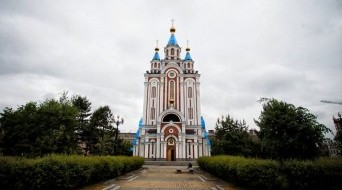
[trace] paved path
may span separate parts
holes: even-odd
[[[81,190],[91,190],[89,189],[100,190],[151,190],[149,189],[158,190],[184,190],[182,189],[191,190],[221,190],[226,189],[233,190],[237,190],[240,188],[237,188],[232,185],[222,181],[210,175],[203,172],[196,173],[189,173],[185,166],[144,166],[143,169],[133,172],[129,173],[114,180],[106,181],[108,182],[86,187]],[[176,170],[179,168],[183,169],[181,173],[177,173]]]

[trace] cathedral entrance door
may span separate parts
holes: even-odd
[[[167,152],[167,156],[166,160],[169,161],[175,161],[176,159],[175,151],[174,147],[170,147],[169,145]]]
[[[169,161],[176,161],[176,156],[175,152],[176,154],[175,140],[172,138],[171,137],[168,141],[167,150],[167,156],[166,160]]]

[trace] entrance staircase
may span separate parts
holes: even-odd
[[[148,165],[163,166],[188,166],[189,162],[190,163],[194,166],[198,166],[197,165],[196,161],[168,161],[146,161],[146,159],[144,165]]]

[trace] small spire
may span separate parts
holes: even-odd
[[[172,23],[172,27],[171,25],[170,31],[171,33],[175,33],[176,31],[176,30],[174,26],[174,21],[176,20],[172,19],[171,21]]]

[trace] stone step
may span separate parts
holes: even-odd
[[[194,166],[198,166],[197,165],[196,161],[145,161],[144,165],[148,165],[165,166],[188,166],[189,162],[190,163]]]

